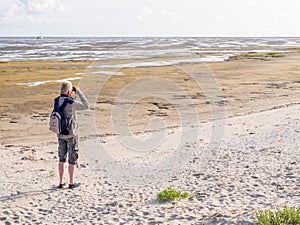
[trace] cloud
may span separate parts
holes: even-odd
[[[1,7],[0,10],[0,23],[9,25],[10,24],[25,26],[26,24],[39,23],[53,23],[58,21],[59,14],[63,13],[65,11],[63,6],[60,0],[14,0],[8,1],[4,0],[0,0]]]
[[[140,12],[139,14],[134,17],[136,21],[143,22],[144,22],[148,19],[153,16],[154,13],[153,10],[151,10],[148,6],[144,6]]]
[[[164,10],[162,10],[161,13],[163,16],[169,18],[174,19],[178,19],[179,17],[179,15],[175,12],[171,12]]]
[[[11,21],[15,21],[19,20],[21,12],[20,7],[16,3],[14,0],[10,1],[0,0],[0,6],[1,4],[0,13],[0,22],[3,23],[10,23]],[[19,16],[16,16],[17,15]]]
[[[137,15],[139,16],[135,16],[135,18],[137,21],[144,22],[144,17]]]
[[[18,5],[23,9],[25,13],[32,14],[43,14],[48,13],[46,14],[58,12],[63,12],[64,9],[62,4],[61,1],[57,0],[18,0]]]
[[[153,15],[153,12],[149,7],[145,6],[144,6],[143,10],[145,14],[151,15],[152,13]]]
[[[249,0],[249,2],[250,6],[257,7],[259,7],[259,5],[257,1],[255,0]]]
[[[0,36],[20,35],[18,36],[27,35],[36,35],[39,31],[42,32],[42,29],[47,30],[48,33],[55,33],[60,32],[65,30],[65,25],[68,19],[66,16],[68,12],[68,8],[64,8],[60,0],[0,0]],[[63,28],[59,28],[60,25]],[[55,29],[61,29],[58,31]]]

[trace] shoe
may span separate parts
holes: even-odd
[[[58,187],[60,189],[64,188],[66,185],[66,183],[61,183],[63,184],[59,184]]]
[[[69,184],[69,189],[72,189],[80,186],[80,183],[76,182],[73,184]]]

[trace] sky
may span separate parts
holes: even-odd
[[[175,0],[0,0],[0,36],[36,36],[40,35],[47,36],[300,36],[299,22],[300,18],[300,0]]]

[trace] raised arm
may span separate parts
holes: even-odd
[[[73,106],[75,111],[80,110],[84,110],[89,108],[89,104],[88,101],[84,95],[78,87],[76,87],[76,93],[77,95],[80,99],[80,101],[76,100],[74,102],[74,106]]]

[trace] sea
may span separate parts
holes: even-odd
[[[142,66],[168,65],[177,64],[183,62],[195,62],[199,61],[210,62],[221,62],[229,59],[230,57],[249,52],[275,52],[285,51],[286,47],[300,47],[300,37],[44,37],[40,39],[33,37],[0,37],[0,61],[21,60],[97,60],[120,59],[131,59],[174,58],[168,61],[146,62]],[[131,66],[140,66],[140,64],[135,65],[131,63]],[[106,65],[110,67],[118,65]]]

